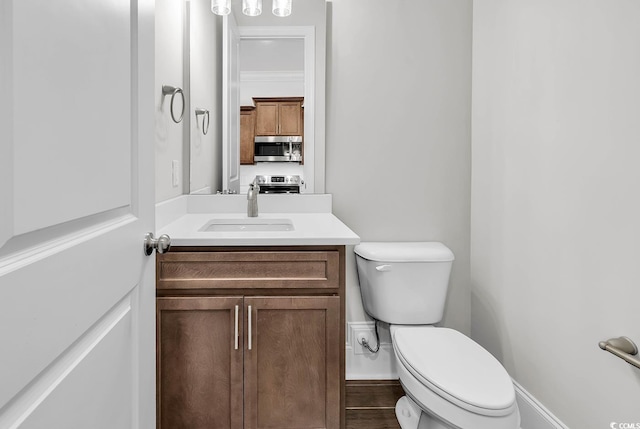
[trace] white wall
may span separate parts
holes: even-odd
[[[640,423],[640,371],[598,348],[598,341],[625,334],[640,343],[640,262],[640,119],[640,2],[633,0],[475,0],[473,22],[473,95],[471,257],[472,299],[471,334],[503,362],[511,375],[570,428],[608,428],[612,422]]]
[[[184,158],[183,133],[184,122],[177,124],[171,119],[170,110],[170,97],[162,97],[162,85],[169,85],[184,89],[183,68],[183,18],[184,2],[173,0],[156,0],[155,33],[155,41],[156,123],[155,152],[156,202],[163,201],[183,193],[182,167]],[[172,163],[175,159],[181,167],[180,175],[180,183],[175,187],[172,182]],[[178,116],[181,108],[181,99],[177,96],[174,111]]]
[[[253,98],[266,97],[304,97],[305,91],[304,76],[304,72],[255,72],[241,72],[240,77],[240,104],[243,106],[254,106]]]
[[[333,195],[334,213],[365,241],[401,241],[434,240],[444,242],[456,255],[445,317],[443,324],[468,333],[470,308],[469,285],[471,30],[472,8],[471,0],[386,1],[382,0],[332,0],[328,12],[327,103],[327,145],[326,190]],[[347,252],[347,321],[354,322],[367,320],[362,306],[353,253]]]
[[[244,39],[240,41],[240,71],[267,71],[271,72],[292,71],[304,72],[304,39],[289,39],[274,39]],[[285,24],[289,21],[286,19],[280,21],[280,24]]]

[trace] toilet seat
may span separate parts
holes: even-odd
[[[503,416],[513,413],[515,402],[515,392],[511,378],[499,362],[487,351],[468,337],[452,329],[423,326],[392,326],[393,343],[397,358],[407,371],[423,385],[442,398],[468,411],[485,416]]]

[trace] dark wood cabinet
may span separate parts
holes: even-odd
[[[275,428],[344,428],[344,246],[301,247],[237,248],[173,248],[171,252],[157,256],[157,278],[158,428],[166,429],[175,427],[248,429]]]
[[[304,97],[286,97],[282,98],[253,98],[256,108],[255,136],[302,136],[304,132],[303,105]]]
[[[245,354],[245,428],[340,428],[340,394],[341,376],[339,363],[341,346],[338,336],[339,329],[340,297],[245,297],[245,310],[251,314],[251,336],[247,336],[247,340],[252,339],[251,347],[247,346]]]
[[[243,165],[254,164],[254,154],[255,122],[256,117],[255,112],[255,107],[251,106],[241,106],[240,117],[240,164]]]
[[[157,427],[166,429],[184,427],[192,429],[227,428],[243,429],[243,351],[241,342],[237,348],[235,343],[236,317],[236,305],[240,313],[243,308],[242,297],[168,297],[157,299]]]

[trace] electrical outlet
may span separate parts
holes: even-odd
[[[355,354],[358,355],[370,354],[371,352],[362,345],[364,340],[368,343],[370,347],[375,348],[376,346],[376,342],[373,324],[367,323],[350,323],[351,337],[351,345]]]

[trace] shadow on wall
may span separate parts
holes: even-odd
[[[504,322],[499,321],[495,311],[491,306],[488,299],[480,294],[472,285],[471,298],[471,337],[480,344],[502,363],[506,368],[513,367],[513,356],[509,349],[505,350],[505,344],[509,344],[508,340],[506,343],[502,340],[506,335]],[[484,328],[478,329],[479,325]]]

